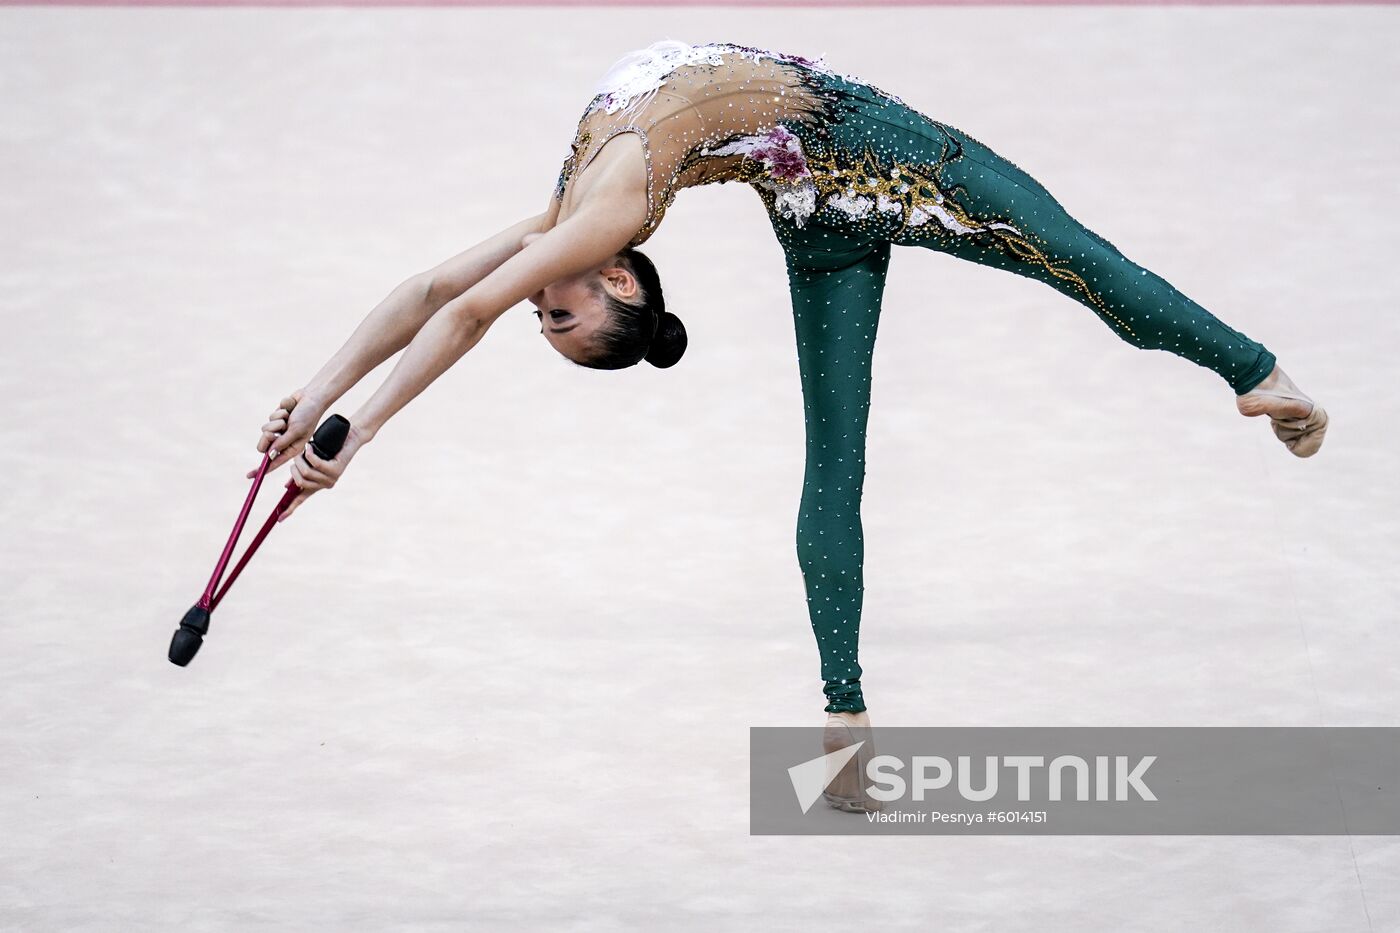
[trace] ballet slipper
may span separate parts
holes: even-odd
[[[823,796],[832,807],[848,812],[874,812],[880,810],[882,804],[865,792],[867,766],[874,756],[873,733],[866,713],[833,712],[829,714],[823,733],[823,747],[826,755],[863,741],[855,754],[829,782]]]
[[[1252,417],[1262,414],[1269,415],[1274,433],[1292,453],[1300,457],[1308,457],[1316,453],[1324,439],[1329,419],[1325,410],[1315,404],[1287,375],[1277,363],[1268,376],[1248,392],[1237,397],[1237,407],[1241,414]]]
[[[1273,398],[1307,402],[1309,409],[1306,415],[1293,418],[1278,418],[1270,414],[1271,426],[1275,434],[1296,457],[1309,457],[1316,453],[1322,444],[1327,430],[1329,419],[1325,409],[1317,405],[1303,393],[1277,388],[1256,388],[1240,398],[1238,406],[1242,413],[1249,415],[1268,413],[1257,403],[1250,402],[1261,398]]]
[[[1306,418],[1287,420],[1273,419],[1271,425],[1275,434],[1297,457],[1309,457],[1316,453],[1322,443],[1326,433],[1329,419],[1325,410],[1315,404],[1312,410]]]

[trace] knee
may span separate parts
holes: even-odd
[[[826,579],[833,585],[838,585],[847,580],[852,573],[858,573],[862,563],[863,543],[859,528],[859,517],[852,517],[839,523],[799,523],[796,539],[796,557],[803,576],[813,582]]]
[[[859,472],[850,477],[827,474],[809,475],[806,479],[800,504],[797,526],[797,547],[799,560],[807,570],[831,562],[840,562],[846,559],[853,543],[861,539],[861,506],[863,478]]]
[[[1108,322],[1117,332],[1121,339],[1136,349],[1145,350],[1157,350],[1164,348],[1164,343],[1159,332],[1145,329],[1140,318],[1134,320],[1132,324],[1127,323],[1126,314],[1117,307],[1113,307],[1112,316],[1108,316]]]
[[[1084,263],[1074,269],[1075,278],[1063,283],[1070,294],[1091,309],[1127,343],[1137,349],[1156,350],[1167,348],[1173,296],[1161,292],[1161,280],[1126,257],[1110,243],[1086,230],[1077,250]]]
[[[843,516],[858,513],[863,490],[865,471],[863,459],[857,453],[844,456],[832,456],[818,466],[809,464],[804,474],[804,485],[801,499],[803,516],[809,520],[817,520],[824,516]]]

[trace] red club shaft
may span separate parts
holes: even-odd
[[[212,609],[216,589],[236,545],[271,461],[271,457],[265,454],[231,533],[225,545],[204,592],[197,605],[207,610]]]
[[[285,488],[285,492],[271,514],[261,527],[236,565],[231,572],[227,580],[219,590],[208,607],[211,612],[217,606],[263,541],[268,535],[280,516],[301,491],[294,481],[289,480]]]

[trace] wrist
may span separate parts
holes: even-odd
[[[305,405],[314,410],[319,414],[324,412],[334,400],[335,396],[329,391],[329,387],[314,381],[309,383],[301,389],[299,405]]]
[[[348,435],[354,442],[356,447],[362,446],[373,440],[378,428],[362,422],[357,418],[352,417]]]

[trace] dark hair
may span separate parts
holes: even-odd
[[[627,268],[638,281],[640,294],[638,303],[627,303],[614,296],[598,283],[594,287],[602,296],[609,320],[596,332],[600,349],[581,364],[592,368],[612,370],[626,368],[645,360],[658,368],[667,368],[678,362],[688,345],[685,327],[677,316],[665,310],[665,301],[659,277],[651,259],[630,246],[617,255],[619,264]]]

